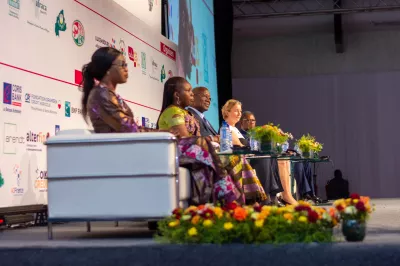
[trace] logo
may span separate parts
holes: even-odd
[[[154,80],[159,81],[159,67],[157,62],[152,58],[151,63],[152,70],[151,75],[149,73],[149,77]]]
[[[60,31],[66,31],[67,27],[67,25],[65,19],[64,12],[65,11],[61,10],[56,19],[55,28],[55,33],[57,37],[59,37]]]
[[[161,52],[168,57],[175,61],[176,61],[176,52],[171,48],[164,44],[165,43],[160,42],[160,44]]]
[[[41,152],[43,148],[43,146],[42,144],[50,137],[50,133],[49,132],[45,133],[46,132],[39,132],[37,133],[30,131],[28,133],[27,131],[26,138],[27,146],[26,150],[29,151],[37,152]],[[40,145],[36,144],[39,143]]]
[[[40,191],[38,192],[47,192],[47,171],[41,170],[40,171],[38,167],[35,172],[36,172],[36,178],[35,182],[34,187]]]
[[[65,115],[66,117],[70,117],[71,115],[71,103],[67,101],[65,101]]]
[[[163,64],[161,71],[160,79],[162,83],[164,81],[166,77],[164,65]]]
[[[37,106],[31,106],[32,111],[38,111],[57,115],[58,102],[56,99],[42,96],[28,93],[26,93],[25,96],[25,102]]]
[[[4,123],[4,131],[3,150],[3,154],[17,154],[18,150],[18,146],[21,145],[25,144],[25,137],[21,135],[19,135],[17,126],[16,124],[8,123]]]
[[[2,176],[1,169],[0,171],[0,189],[4,184],[4,178]]]
[[[58,109],[61,109],[62,105],[61,106],[61,101],[59,100],[57,105]]]
[[[55,135],[57,135],[60,131],[60,125],[55,125]]]
[[[47,6],[41,3],[41,0],[35,0],[35,16],[38,20],[41,14],[46,15],[47,15]]]
[[[145,76],[146,72],[147,64],[146,57],[146,53],[142,52],[141,53],[141,60],[142,70],[142,74],[144,74]]]
[[[173,73],[172,70],[169,70],[168,73],[169,78],[173,77]]]
[[[125,56],[126,56],[126,47],[125,42],[121,39],[120,38],[119,44],[120,48],[120,52]]]
[[[153,8],[154,2],[154,0],[148,0],[149,7],[149,11],[151,12]]]
[[[136,67],[140,66],[138,60],[139,62],[138,58],[138,55],[136,51],[134,51],[134,49],[132,47],[128,46],[128,55],[130,60],[133,61],[134,65],[134,67]]]
[[[13,168],[13,174],[15,178],[16,182],[16,186],[12,188],[11,189],[11,193],[15,195],[15,196],[19,196],[23,194],[25,189],[21,188],[21,186],[22,172],[19,165],[15,164]]]
[[[15,18],[19,19],[20,2],[20,0],[8,0],[9,10],[9,16],[11,16]]]
[[[17,107],[21,107],[22,103],[22,86],[8,83],[3,82],[3,103],[6,105],[11,105]],[[3,112],[4,111],[15,113],[21,113],[21,109],[10,108],[6,106],[6,107],[3,108]]]
[[[43,143],[50,137],[50,133],[49,132],[45,133],[43,132],[35,133],[31,131],[29,131],[26,135],[26,140],[27,142],[31,142],[38,143],[36,142]]]
[[[79,47],[83,45],[85,41],[85,33],[83,25],[79,20],[75,20],[72,24],[72,36],[75,43]]]

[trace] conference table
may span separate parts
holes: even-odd
[[[323,158],[317,156],[309,158],[305,158],[300,156],[285,154],[271,154],[270,152],[266,153],[261,152],[257,151],[246,150],[234,151],[224,152],[217,152],[221,159],[225,157],[234,155],[243,156],[250,161],[252,160],[269,159],[275,159],[278,161],[290,161],[290,167],[291,191],[292,195],[296,195],[296,198],[298,201],[300,196],[297,190],[295,191],[294,167],[296,163],[311,163],[313,166],[312,170],[313,174],[314,185],[314,192],[316,189],[316,180],[317,176],[316,171],[316,165],[320,163],[334,163],[327,157],[321,157]]]

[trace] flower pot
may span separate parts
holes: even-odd
[[[301,152],[301,157],[304,158],[314,158],[314,154],[313,151],[309,150],[311,151],[307,151]]]
[[[263,153],[273,153],[275,152],[276,144],[271,140],[267,141],[261,141],[260,150]]]
[[[343,220],[342,225],[342,232],[348,242],[359,242],[364,240],[366,232],[366,226],[365,222],[363,222],[356,220]]]

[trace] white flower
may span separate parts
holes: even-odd
[[[183,215],[182,218],[182,220],[186,221],[191,219],[193,217],[190,215]]]
[[[254,212],[251,214],[251,218],[254,220],[257,220],[259,216],[259,213],[258,212]]]
[[[331,220],[332,222],[332,219],[330,215],[326,212],[324,212],[322,216],[323,219],[330,222]]]
[[[357,209],[353,206],[349,206],[345,208],[344,212],[347,214],[355,214],[357,213]]]

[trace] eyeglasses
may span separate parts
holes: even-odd
[[[128,66],[129,65],[125,62],[120,62],[122,63],[114,63],[111,65],[115,65],[120,67],[127,68]]]

